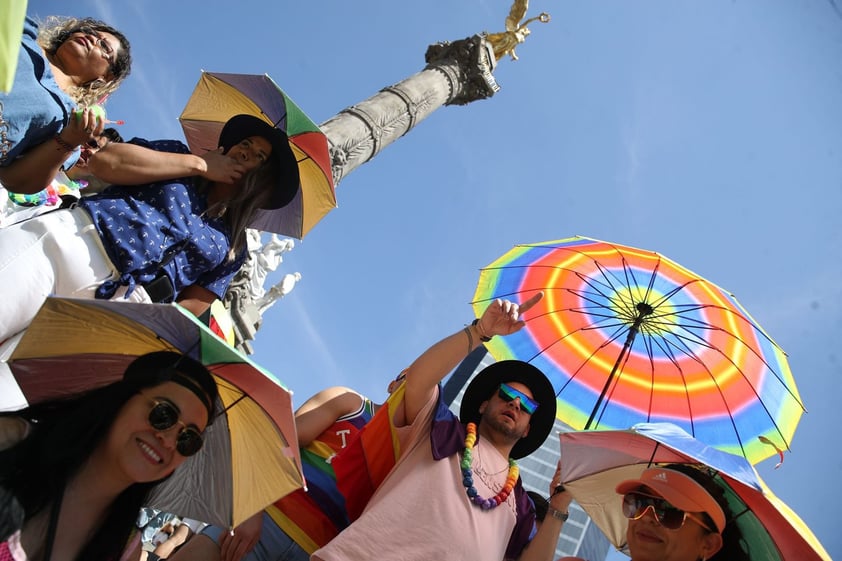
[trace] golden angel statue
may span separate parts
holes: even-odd
[[[549,13],[544,12],[519,24],[525,16],[528,8],[528,0],[514,0],[510,12],[505,21],[506,31],[498,33],[486,33],[485,38],[492,46],[496,60],[499,60],[508,53],[513,60],[518,60],[514,49],[519,43],[523,43],[530,32],[526,26],[535,21],[546,23],[550,21]]]

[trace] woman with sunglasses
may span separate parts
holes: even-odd
[[[46,188],[61,169],[69,169],[79,158],[81,145],[94,140],[102,133],[105,123],[89,108],[114,91],[129,73],[131,62],[129,42],[122,33],[98,20],[50,17],[42,27],[29,17],[25,20],[12,91],[0,95],[0,183],[11,192],[26,194],[36,193]],[[75,108],[81,108],[77,116]]]
[[[180,353],[161,351],[140,356],[129,365],[120,381],[73,397],[36,404],[11,416],[0,417],[0,435],[5,436],[0,455],[0,488],[15,498],[23,512],[23,521],[16,533],[0,536],[0,558],[52,561],[87,559],[101,560],[118,559],[132,532],[139,511],[151,489],[202,448],[204,430],[212,420],[217,391],[215,382],[204,366]],[[13,445],[15,432],[21,440]]]
[[[722,488],[709,476],[701,470],[689,465],[676,464],[646,469],[638,479],[623,481],[615,489],[622,497],[623,514],[629,519],[627,541],[632,561],[738,561],[749,560],[741,545],[741,533],[735,524]]]

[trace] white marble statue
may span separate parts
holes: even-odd
[[[249,295],[256,301],[263,297],[266,293],[265,284],[268,275],[279,267],[283,260],[282,255],[294,248],[294,240],[287,238],[280,238],[277,234],[273,234],[267,243],[261,245],[260,232],[249,229],[248,247],[252,268],[248,284]]]
[[[297,282],[301,280],[301,274],[297,272],[295,273],[286,274],[280,282],[273,286],[261,297],[255,300],[255,304],[261,315],[279,299],[283,297],[291,291]]]

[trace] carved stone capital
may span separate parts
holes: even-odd
[[[450,95],[444,105],[463,105],[493,96],[500,88],[493,75],[496,62],[492,46],[479,34],[462,40],[451,42],[441,42],[429,46],[425,55],[428,69],[432,69],[442,72],[446,77],[450,87]]]

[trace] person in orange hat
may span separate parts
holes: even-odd
[[[638,479],[622,481],[616,488],[616,492],[623,496],[622,505],[623,513],[629,520],[627,540],[632,561],[736,561],[748,559],[740,544],[740,533],[736,525],[727,523],[733,518],[723,491],[710,476],[693,466],[676,464],[671,466],[647,468]]]

